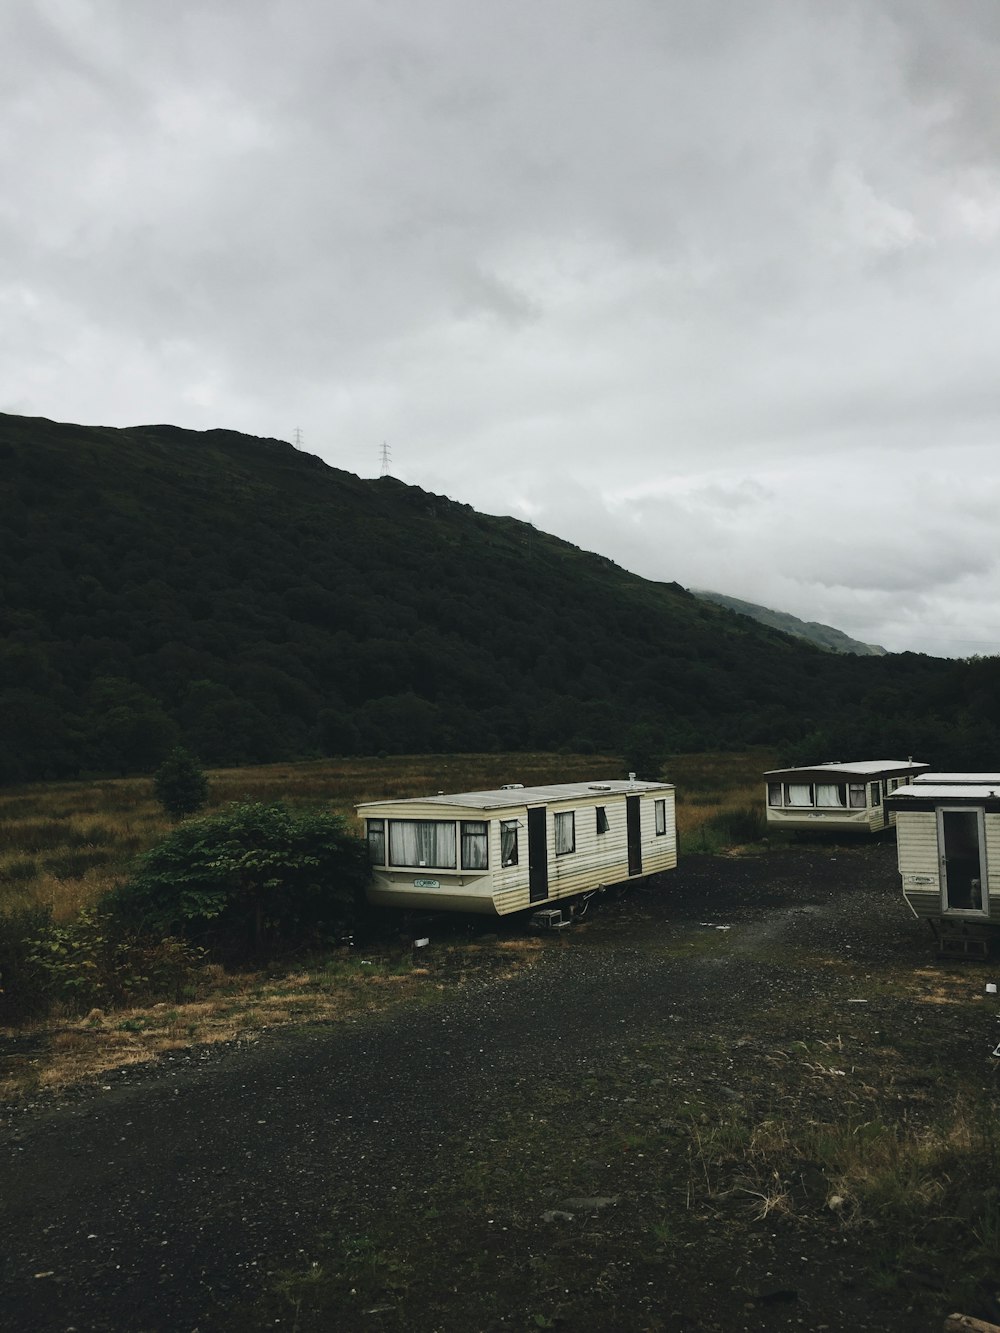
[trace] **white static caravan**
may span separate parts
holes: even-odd
[[[893,794],[889,801],[896,817],[898,866],[904,898],[915,916],[928,921],[938,941],[941,952],[985,955],[1000,923],[1000,773],[926,773]]]
[[[774,770],[766,773],[766,821],[773,828],[815,831],[875,833],[894,823],[894,816],[886,804],[885,797],[926,770],[929,765],[908,759],[847,762],[829,762],[811,766]]]
[[[639,781],[594,781],[531,787],[515,786],[495,790],[365,803],[356,808],[365,822],[373,876],[367,895],[373,905],[414,909],[500,915],[552,904],[635,878],[674,868],[677,860],[674,785]]]

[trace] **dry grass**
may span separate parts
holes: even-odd
[[[0,1076],[0,1101],[39,1091],[55,1091],[113,1069],[152,1060],[167,1052],[232,1041],[253,1042],[266,1030],[291,1023],[336,1022],[356,1014],[382,1011],[400,1003],[428,1003],[445,991],[484,971],[501,980],[533,965],[544,945],[539,939],[433,945],[421,953],[418,967],[407,950],[392,955],[356,954],[344,950],[279,978],[265,973],[228,974],[218,964],[203,969],[197,999],[182,1003],[158,1003],[108,1012],[95,1009],[85,1019],[41,1022],[18,1029],[17,1036],[37,1045],[37,1052],[6,1061],[10,1068]],[[0,1039],[16,1035],[10,1029],[0,1029]]]
[[[733,812],[755,808],[764,809],[764,772],[781,762],[780,757],[772,751],[756,750],[735,753],[681,755],[671,759],[667,776],[677,787],[677,826],[679,842],[685,850],[699,849],[700,834],[709,829],[713,822]],[[707,850],[722,850],[714,845]]]
[[[260,977],[206,977],[197,1003],[127,1010],[62,1027],[58,1023],[19,1030],[52,1038],[50,1050],[40,1062],[25,1059],[6,1079],[6,1095],[29,1086],[57,1087],[103,1069],[149,1059],[170,1048],[244,1038],[282,1022],[307,1019],[334,1020],[362,995],[367,1006],[442,983],[435,972],[409,967],[398,970],[378,966],[365,976],[318,983],[312,971],[303,991],[290,979],[265,983]],[[127,876],[136,855],[169,833],[172,825],[155,800],[150,777],[32,785],[0,791],[0,910],[35,904],[49,906],[57,923],[67,921]],[[434,792],[484,789],[515,781],[528,785],[620,777],[620,760],[607,756],[531,753],[342,759],[216,770],[209,774],[209,811],[239,799],[321,805],[353,819],[356,802]],[[774,763],[768,754],[680,755],[669,760],[664,776],[677,786],[679,832],[688,836],[718,813],[761,798],[761,772]],[[511,967],[525,966],[532,947],[523,943]]]
[[[0,909],[37,903],[48,905],[57,921],[67,921],[126,876],[135,856],[167,834],[172,826],[155,800],[150,777],[32,785],[0,791]],[[621,775],[620,759],[608,756],[529,753],[340,759],[214,770],[210,774],[209,810],[240,800],[319,804],[353,819],[357,802],[431,793],[489,788],[515,781],[527,784],[613,778]],[[718,814],[763,802],[761,773],[776,761],[766,752],[677,756],[669,759],[664,776],[677,786],[678,832],[686,843]]]

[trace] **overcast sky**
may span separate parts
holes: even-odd
[[[494,514],[512,513],[648,577],[719,590],[834,625],[870,643],[943,655],[1000,653],[1000,10],[997,0],[278,0],[4,0],[0,10],[0,410],[88,424],[223,427],[291,440],[342,469],[377,476],[385,440],[394,476]]]

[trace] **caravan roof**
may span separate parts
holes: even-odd
[[[673,790],[673,784],[623,779],[544,785],[529,787],[514,786],[484,791],[411,797],[361,803],[356,809],[362,810],[369,806],[403,805],[416,803],[446,806],[461,806],[482,810],[529,805],[539,805],[566,800],[593,798],[598,805],[602,797],[626,794],[638,794],[661,790]]]
[[[845,762],[831,761],[818,764],[772,770],[766,772],[764,777],[773,777],[797,774],[818,773],[847,777],[865,777],[895,771],[911,772],[916,769],[928,767],[918,761],[895,759],[856,761]]]

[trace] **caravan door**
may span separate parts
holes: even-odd
[[[640,798],[636,796],[626,796],[626,803],[627,841],[628,871],[629,875],[639,875],[642,870],[641,822],[641,805]]]
[[[942,911],[988,916],[989,911],[985,857],[984,812],[982,808],[956,807],[940,807],[937,814]]]
[[[546,807],[534,807],[527,810],[528,830],[529,902],[533,903],[547,899],[549,895],[548,885]]]

